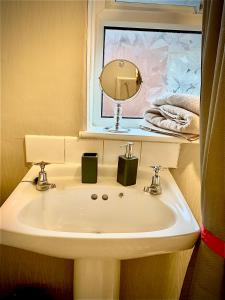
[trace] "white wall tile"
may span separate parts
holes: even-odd
[[[38,162],[42,160],[52,163],[60,163],[69,162],[80,163],[82,154],[85,152],[94,152],[98,153],[98,157],[99,163],[110,164],[117,164],[118,160],[118,156],[125,153],[125,149],[119,146],[126,144],[127,141],[108,140],[84,139],[80,139],[76,137],[45,136],[32,135],[25,135],[26,157],[26,162]],[[139,165],[146,167],[152,165],[160,165],[169,168],[177,168],[180,146],[179,144],[171,143],[143,142],[134,142],[134,149],[133,154],[139,158]]]
[[[104,140],[104,150],[103,163],[106,164],[117,164],[118,162],[118,156],[124,154],[125,152],[125,147],[121,147],[119,146],[127,144],[128,141],[124,141],[108,140]],[[138,157],[139,160],[140,158],[141,146],[141,142],[134,142],[133,151],[134,156]]]
[[[91,152],[98,153],[98,163],[102,163],[103,147],[103,142],[102,140],[90,139],[80,139],[76,137],[65,137],[65,162],[68,162],[81,163],[81,158],[83,153],[86,152]]]
[[[53,163],[64,163],[64,137],[62,136],[51,136],[31,135],[26,135],[25,137],[26,157],[26,161],[29,162],[38,162],[43,161]]]
[[[160,165],[163,167],[172,168],[176,168],[177,166],[180,148],[180,144],[168,143],[145,142],[144,142],[142,142],[142,149],[140,165],[144,167],[150,166],[153,165]]]

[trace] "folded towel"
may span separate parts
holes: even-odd
[[[183,137],[191,141],[197,139],[199,136],[199,97],[190,95],[180,95],[176,94],[174,95],[168,95],[164,97],[160,98],[154,100],[154,106],[150,107],[145,113],[143,122],[140,126],[142,129],[177,136]]]
[[[180,137],[188,140],[189,141],[193,141],[198,139],[199,137],[199,135],[189,134],[184,134],[176,132],[172,132],[172,131],[157,127],[145,120],[143,120],[141,126],[140,124],[140,128],[146,131],[148,131],[152,132],[165,134],[171,136]]]
[[[159,106],[164,105],[166,104],[176,106],[199,115],[200,111],[200,100],[199,96],[184,94],[167,94],[162,97],[154,99],[152,103],[154,104],[152,105]]]

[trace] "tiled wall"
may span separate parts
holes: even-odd
[[[25,137],[26,153],[26,162],[37,162],[41,160],[52,163],[80,163],[82,154],[85,152],[98,152],[99,164],[110,164],[108,165],[116,164],[118,160],[118,156],[124,153],[125,149],[121,146],[126,144],[127,141],[108,140],[86,139],[80,139],[76,137],[58,136],[43,136],[27,135]],[[139,166],[147,167],[153,165],[160,165],[169,168],[176,168],[177,166],[180,148],[180,144],[172,143],[146,142],[135,141],[133,154],[139,158]]]

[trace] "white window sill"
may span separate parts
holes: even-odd
[[[130,129],[128,133],[115,133],[107,132],[105,129],[101,128],[93,128],[93,129],[85,131],[80,131],[79,133],[79,137],[82,138],[86,138],[114,140],[123,140],[142,141],[161,142],[180,143],[178,144],[187,143],[191,143],[198,144],[199,140],[194,141],[190,142],[183,138],[176,137],[152,132],[148,132],[137,128],[136,129],[134,128]]]

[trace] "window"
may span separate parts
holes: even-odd
[[[141,72],[143,83],[140,92],[136,95],[132,101],[128,101],[123,104],[123,117],[130,118],[142,118],[144,113],[151,104],[151,99],[161,96],[167,92],[176,93],[181,93],[199,95],[200,90],[201,38],[200,32],[180,31],[149,29],[139,29],[112,27],[104,27],[104,33],[103,60],[105,65],[112,60],[117,58],[126,59],[136,64]],[[104,92],[102,95],[102,117],[112,117],[114,105],[112,101]]]
[[[201,0],[114,0],[119,3],[119,2],[124,3],[131,3],[135,4],[136,3],[144,4],[150,4],[167,5],[172,5],[185,6],[189,6],[193,7],[200,8],[201,4]]]
[[[101,1],[101,8],[97,7],[99,2],[92,3],[93,7],[89,11],[92,17],[92,26],[88,28],[92,33],[89,37],[89,63],[88,80],[89,84],[88,95],[88,128],[108,126],[114,122],[111,119],[113,115],[113,109],[115,105],[111,99],[102,93],[99,83],[99,76],[103,66],[112,60],[120,58],[129,60],[135,63],[138,67],[142,75],[143,81],[142,87],[138,95],[131,100],[123,103],[123,127],[137,127],[144,113],[149,106],[152,99],[161,95],[166,92],[195,94],[199,94],[200,88],[201,39],[201,16],[192,12],[168,11],[152,12],[148,6],[148,11],[131,10],[113,9],[109,9],[103,4],[107,2]]]

